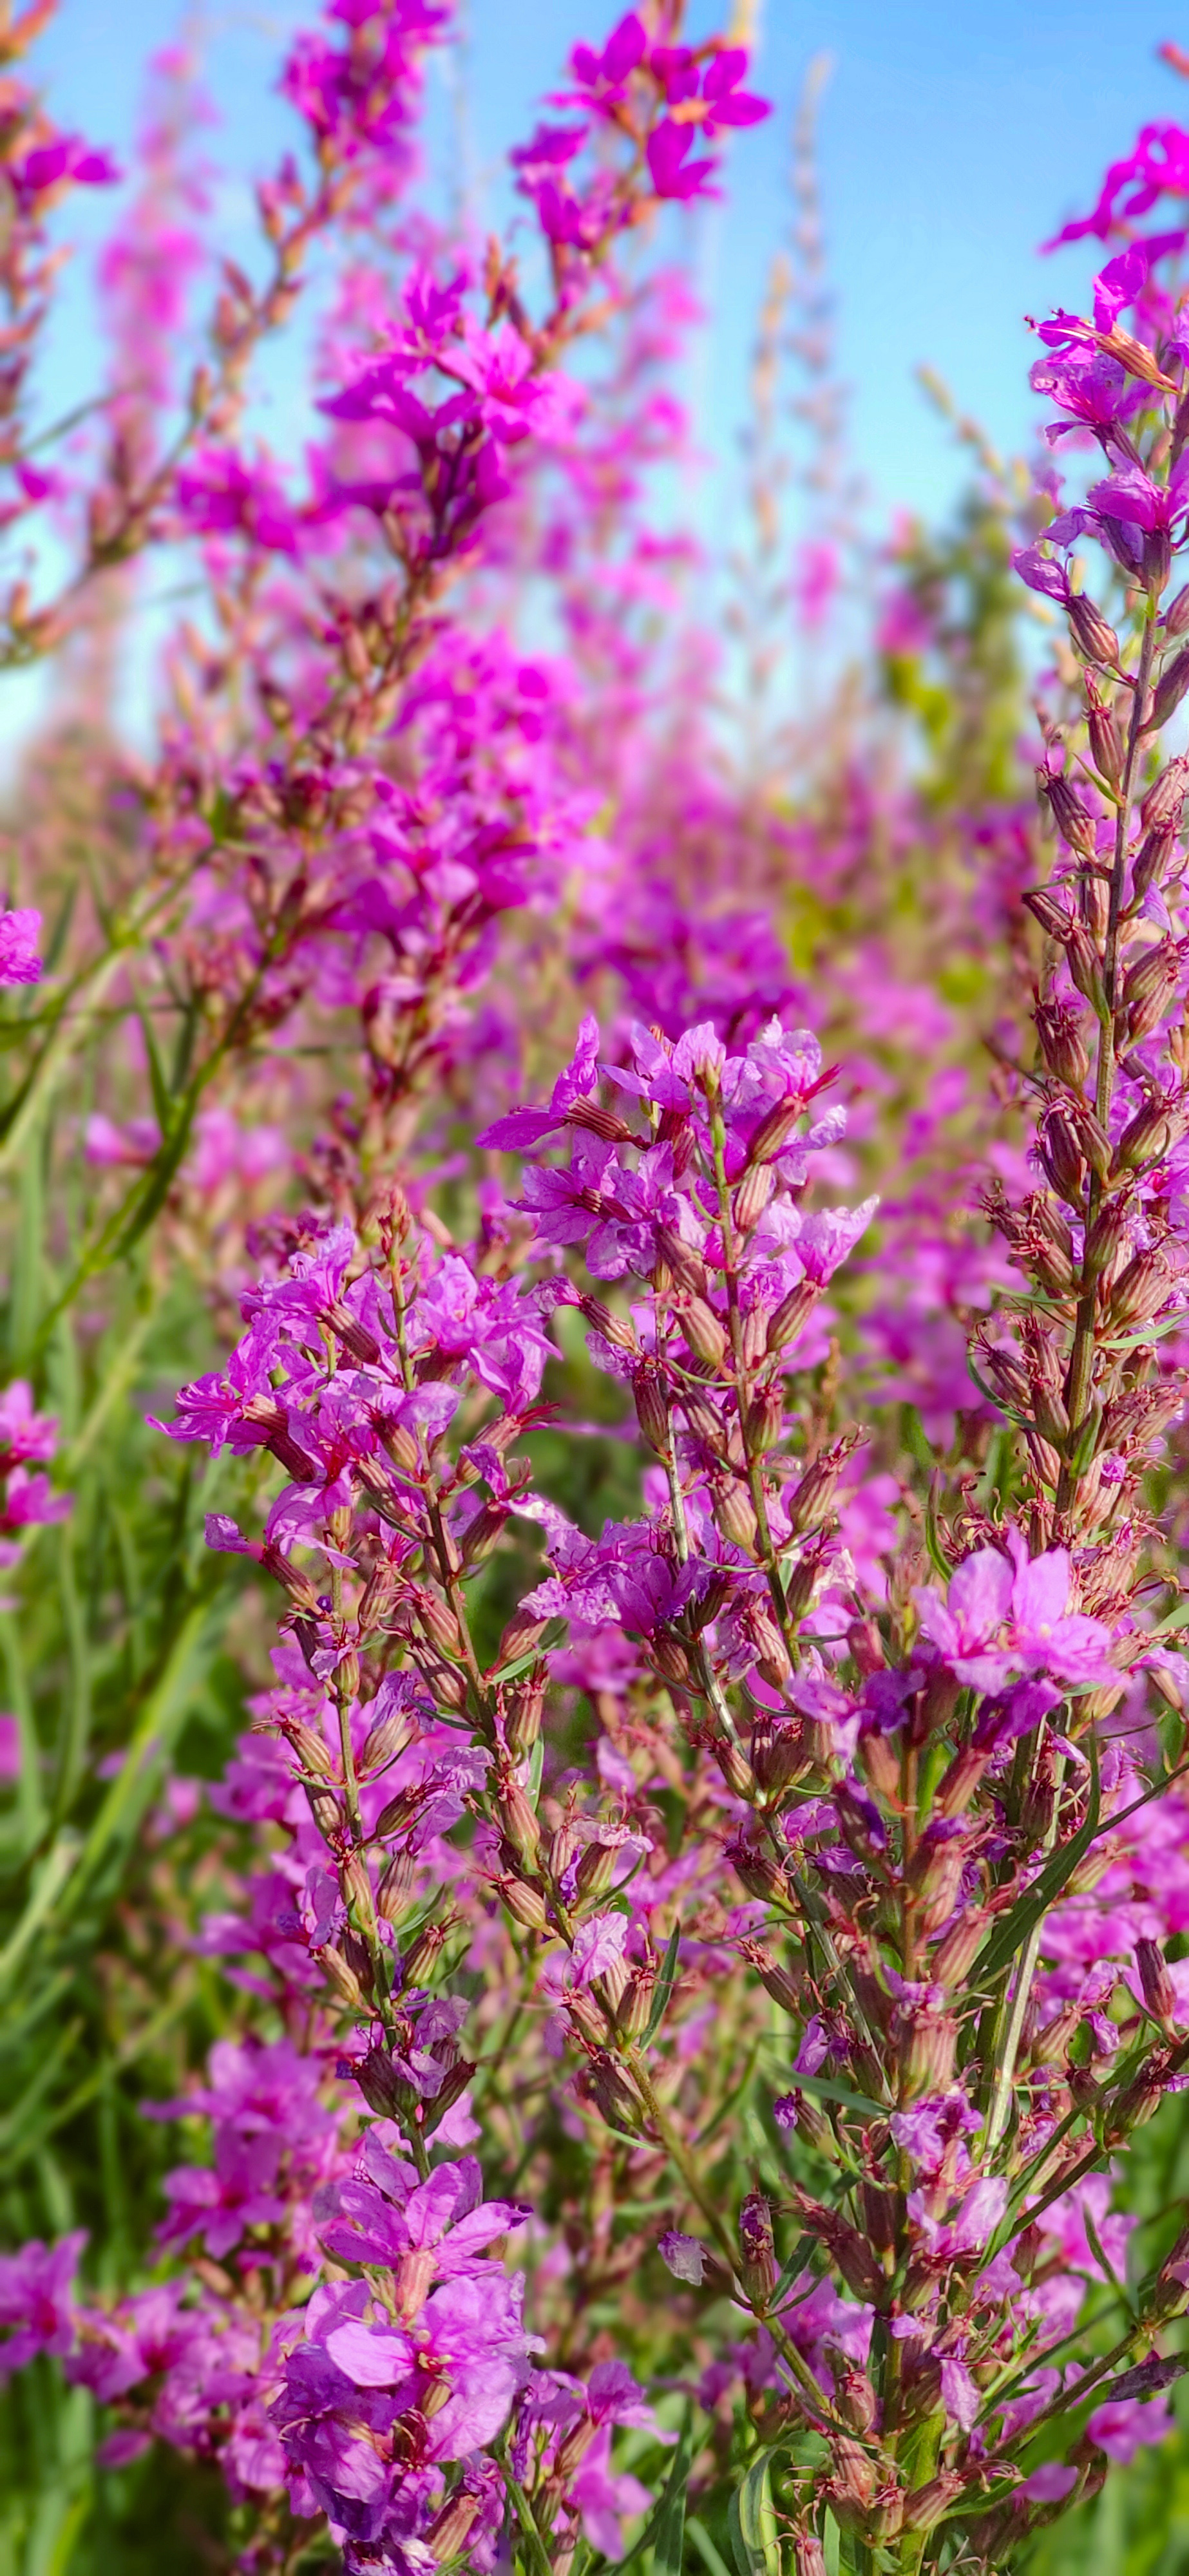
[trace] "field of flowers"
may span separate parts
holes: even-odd
[[[574,52],[512,165],[517,216],[505,241],[442,217],[419,148],[428,56],[454,41],[448,0],[333,0],[280,67],[293,151],[260,182],[251,272],[220,254],[195,68],[180,48],[153,65],[138,157],[98,271],[106,369],[55,423],[40,391],[72,204],[117,174],[38,92],[35,47],[54,0],[0,25],[0,662],[57,673],[0,813],[0,2576],[384,2576],[992,2576],[1175,2576],[1189,2568],[1189,933],[1184,810],[1189,787],[1189,120],[1148,125],[1062,240],[1085,244],[1085,311],[1038,322],[1036,470],[1002,465],[964,422],[970,492],[950,524],[872,538],[848,482],[806,110],[796,143],[794,225],[758,320],[745,510],[719,562],[673,516],[692,433],[675,394],[695,314],[679,210],[721,189],[767,109],[732,30],[687,30],[681,0],[650,0]],[[259,384],[286,347],[308,364],[312,434],[299,464],[260,442]],[[153,737],[131,748],[124,648],[152,593]]]

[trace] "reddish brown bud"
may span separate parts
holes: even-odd
[[[1039,1142],[1039,1152],[1048,1177],[1058,1195],[1080,1212],[1084,1197],[1086,1169],[1079,1142],[1077,1129],[1071,1117],[1064,1110],[1056,1109],[1047,1113],[1042,1125]]]
[[[333,1777],[334,1767],[331,1756],[322,1737],[303,1723],[294,1720],[283,1729],[286,1739],[304,1770],[322,1778]]]
[[[331,1790],[314,1787],[306,1783],[306,1795],[313,1820],[318,1830],[327,1841],[333,1842],[345,1830],[345,1816],[338,1795]]]
[[[1081,1037],[1079,1013],[1073,1005],[1057,1001],[1048,1001],[1036,1005],[1035,1022],[1042,1054],[1047,1070],[1058,1079],[1080,1092],[1089,1074],[1089,1055]]]
[[[380,1346],[372,1332],[352,1312],[342,1299],[333,1300],[322,1310],[320,1319],[333,1333],[347,1351],[364,1365],[373,1365],[380,1357]]]
[[[519,1660],[521,1656],[536,1646],[544,1635],[548,1622],[523,1608],[518,1608],[505,1627],[500,1640],[496,1669],[500,1669]]]
[[[1159,730],[1167,723],[1189,689],[1189,647],[1185,647],[1165,665],[1153,691],[1151,713],[1149,721],[1152,730]]]
[[[481,2500],[478,2494],[459,2490],[442,2506],[425,2531],[424,2540],[437,2566],[444,2566],[462,2554],[480,2507]]]
[[[614,1880],[621,1853],[617,1844],[594,1840],[587,1843],[580,1854],[576,1865],[576,1882],[580,1894],[596,1900],[608,1891]]]
[[[938,1945],[929,1962],[929,1975],[932,1980],[947,1987],[957,1985],[963,1981],[978,1954],[987,1935],[991,1918],[985,1910],[976,1908],[966,1911]]]
[[[1088,712],[1088,731],[1092,758],[1100,775],[1107,780],[1112,788],[1118,788],[1122,777],[1125,755],[1123,739],[1112,709],[1093,697]]]
[[[411,1853],[401,1852],[394,1856],[382,1874],[377,1891],[377,1911],[385,1921],[396,1922],[404,1911],[413,1887],[415,1876],[415,1866]]]
[[[1046,769],[1038,771],[1038,783],[1042,794],[1048,802],[1059,831],[1070,847],[1085,859],[1093,859],[1096,851],[1096,838],[1093,820],[1077,795],[1065,773]]]
[[[338,1999],[356,2011],[363,2011],[366,2000],[363,1987],[358,1976],[348,1963],[341,1950],[333,1944],[327,1944],[318,1954],[328,1980]]]
[[[668,1407],[664,1379],[655,1362],[645,1360],[633,1371],[632,1382],[637,1416],[644,1438],[661,1457],[668,1458],[671,1453],[671,1436]]]
[[[461,1540],[461,1558],[463,1567],[469,1567],[481,1562],[496,1545],[509,1515],[510,1505],[493,1498],[484,1502],[468,1524]]]
[[[509,1865],[533,1866],[540,1848],[541,1840],[540,1822],[522,1787],[513,1775],[506,1774],[498,1780],[493,1804],[501,1833],[515,1859]]]
[[[756,1537],[757,1525],[755,1513],[746,1484],[741,1480],[725,1477],[714,1481],[712,1487],[714,1519],[723,1536],[735,1544],[749,1549]]]
[[[686,1243],[672,1226],[662,1224],[657,1228],[656,1240],[661,1259],[679,1288],[691,1296],[706,1298],[709,1283],[705,1263],[696,1248]]]
[[[1184,1131],[1185,1113],[1179,1103],[1158,1097],[1148,1100],[1128,1123],[1119,1139],[1116,1160],[1119,1170],[1137,1170],[1164,1159]]]
[[[1104,995],[1101,960],[1097,943],[1090,930],[1081,920],[1075,919],[1071,925],[1066,947],[1066,954],[1071,977],[1075,985],[1098,1011],[1103,1007]]]
[[[1106,1201],[1087,1233],[1084,1253],[1083,1272],[1087,1281],[1096,1278],[1110,1266],[1116,1255],[1130,1241],[1130,1216],[1124,1197],[1116,1195]]]
[[[547,1677],[544,1667],[536,1667],[520,1686],[511,1692],[505,1714],[505,1740],[512,1757],[519,1759],[530,1753],[540,1735]]]
[[[585,1319],[611,1346],[635,1354],[639,1347],[634,1328],[630,1322],[619,1317],[601,1300],[591,1295],[583,1295],[579,1300],[580,1309]]]
[[[400,1710],[393,1713],[370,1729],[359,1756],[359,1772],[364,1775],[378,1770],[395,1760],[408,1744],[415,1730],[415,1722],[407,1711]]]
[[[1048,887],[1025,890],[1022,900],[1047,936],[1063,945],[1068,937],[1072,918],[1068,902]]]
[[[633,1140],[633,1131],[623,1118],[590,1098],[579,1098],[574,1101],[566,1113],[566,1124],[585,1130],[608,1142],[629,1142]]]

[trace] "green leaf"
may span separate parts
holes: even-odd
[[[780,2553],[775,2510],[771,2493],[770,2465],[773,2454],[768,2449],[755,2461],[729,2504],[728,2525],[739,2576],[781,2576]]]
[[[659,2030],[676,1982],[682,1928],[679,1922],[674,1927],[667,1945],[656,1985],[651,2012],[640,2044],[644,2049],[649,2046]]]
[[[710,2576],[730,2576],[730,2571],[700,2518],[692,2515],[687,2517],[686,2532],[701,2558]]]

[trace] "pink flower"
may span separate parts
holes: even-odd
[[[40,981],[43,965],[37,953],[41,929],[41,914],[37,909],[28,908],[0,912],[0,985],[30,984]]]

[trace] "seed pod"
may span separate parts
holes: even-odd
[[[735,1222],[739,1233],[745,1236],[750,1234],[771,1197],[775,1179],[771,1166],[766,1164],[752,1164],[747,1169],[735,1192],[733,1207]]]
[[[1094,859],[1096,852],[1096,835],[1093,820],[1064,773],[1043,769],[1038,772],[1038,782],[1042,794],[1048,802],[1059,831],[1069,846],[1085,859]]]
[[[1080,1015],[1075,1007],[1067,1003],[1051,1000],[1036,1005],[1035,1022],[1042,1054],[1047,1070],[1059,1080],[1080,1092],[1088,1076],[1090,1060],[1080,1032]]]
[[[806,1276],[790,1290],[772,1313],[767,1329],[767,1349],[770,1354],[777,1353],[800,1336],[822,1293],[816,1284]]]
[[[1085,592],[1071,592],[1066,604],[1068,617],[1076,646],[1087,660],[1106,668],[1117,667],[1119,662],[1119,644],[1117,635],[1093,600]]]
[[[322,1737],[300,1721],[293,1721],[284,1728],[285,1738],[304,1770],[322,1778],[332,1778],[334,1773],[333,1761]]]
[[[715,1368],[721,1363],[727,1346],[727,1334],[721,1322],[705,1299],[693,1295],[682,1308],[680,1316],[681,1329],[689,1346],[700,1360]]]
[[[1129,968],[1123,980],[1122,999],[1128,1010],[1130,1040],[1134,1043],[1157,1025],[1176,986],[1180,963],[1176,943],[1166,939],[1146,951]]]

